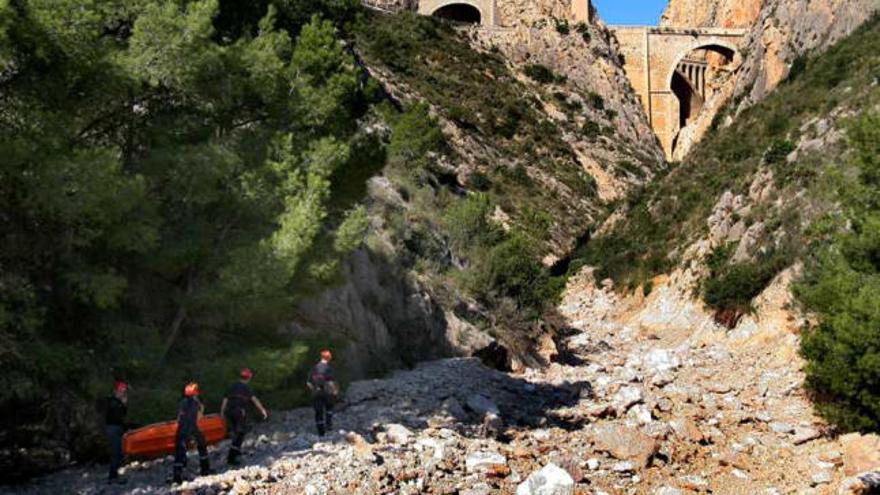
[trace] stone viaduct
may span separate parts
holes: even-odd
[[[712,89],[708,84],[718,68],[732,65],[739,56],[738,46],[747,32],[742,29],[649,27],[645,26],[609,26],[619,42],[626,75],[640,98],[652,127],[659,139],[668,159],[672,158],[679,132],[699,114]],[[505,28],[503,19],[499,19],[498,3],[510,0],[418,0],[418,13],[500,29]],[[591,13],[590,0],[571,0],[571,19],[577,22],[589,22]]]
[[[707,98],[707,82],[713,68],[732,64],[739,56],[738,45],[747,32],[742,29],[643,27],[627,26],[611,26],[620,44],[620,50],[624,60],[624,69],[635,91],[640,97],[650,122],[668,158],[672,157],[679,131],[697,116]]]

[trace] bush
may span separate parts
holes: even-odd
[[[791,260],[786,257],[773,254],[756,262],[748,263],[738,263],[730,265],[719,272],[713,274],[703,282],[704,300],[709,306],[719,310],[731,309],[740,312],[745,312],[751,310],[751,301],[763,291],[779,271],[783,269]]]
[[[564,36],[570,34],[570,26],[567,20],[563,19],[558,19],[554,18],[555,28],[558,33]]]
[[[590,92],[588,95],[588,104],[595,109],[600,110],[604,110],[605,106],[603,97],[598,94],[594,92]]]
[[[478,171],[475,171],[469,175],[468,180],[468,186],[473,189],[479,191],[484,191],[488,190],[491,186],[491,182],[489,178],[484,174]]]
[[[547,304],[553,302],[559,293],[559,283],[551,278],[548,271],[536,258],[532,248],[533,244],[520,234],[513,234],[501,243],[487,251],[480,261],[471,282],[471,289],[480,298],[488,301],[508,298],[514,301],[520,309],[539,311]]]
[[[430,152],[439,150],[445,141],[436,121],[429,114],[427,104],[419,103],[408,108],[393,124],[390,142],[388,146],[388,159],[394,163],[421,162]]]
[[[585,43],[590,43],[591,39],[589,28],[587,24],[583,22],[580,22],[575,25],[575,30],[580,34],[582,38]]]
[[[811,249],[815,256],[807,260],[804,279],[794,291],[806,308],[818,316],[819,324],[803,333],[800,352],[807,361],[807,385],[820,399],[816,407],[821,415],[845,430],[876,431],[880,428],[880,314],[877,304],[880,298],[880,206],[876,198],[877,174],[880,169],[880,114],[873,113],[862,117],[850,126],[848,134],[853,150],[851,162],[860,173],[858,178],[840,187],[838,195],[850,213],[847,218],[838,222],[836,230],[821,226],[817,230],[825,232]]]
[[[584,136],[591,140],[594,140],[602,134],[601,127],[595,121],[587,120],[583,125],[581,129]]]
[[[536,82],[543,84],[547,84],[555,82],[558,79],[551,69],[544,65],[540,64],[530,64],[524,67],[524,74]]]
[[[480,193],[470,195],[449,207],[443,215],[443,219],[450,238],[450,245],[460,254],[466,253],[473,247],[495,244],[500,238],[502,234],[498,227],[488,219],[494,208],[487,195]]]
[[[771,145],[764,156],[765,163],[770,164],[781,163],[785,161],[787,157],[795,148],[791,142],[787,140],[776,140]]]

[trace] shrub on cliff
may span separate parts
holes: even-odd
[[[533,244],[520,233],[514,233],[506,239],[483,253],[477,261],[475,270],[470,281],[470,289],[479,299],[496,305],[501,299],[508,298],[514,301],[517,307],[525,315],[535,316],[550,302],[554,301],[561,290],[560,280],[550,277],[549,273],[537,259]]]
[[[530,78],[539,83],[548,84],[555,82],[557,77],[550,68],[541,64],[530,64],[524,67],[524,73]]]
[[[822,415],[846,430],[877,431],[880,427],[880,304],[880,197],[877,192],[880,187],[880,114],[874,113],[863,116],[849,126],[848,137],[853,148],[851,162],[858,170],[858,177],[843,184],[839,191],[839,198],[844,207],[844,217],[835,220],[829,217],[816,226],[817,240],[813,256],[808,260],[804,279],[795,291],[806,308],[818,316],[819,324],[804,333],[801,344],[801,353],[807,360],[807,383],[819,400],[817,408]]]

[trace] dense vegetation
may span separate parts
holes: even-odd
[[[356,0],[270,1],[251,2],[122,0],[115,2],[0,2],[0,227],[5,249],[0,254],[0,387],[0,447],[60,444],[91,448],[93,401],[106,394],[113,376],[133,382],[131,421],[140,424],[170,417],[184,381],[200,380],[209,409],[216,409],[223,388],[242,364],[255,368],[257,391],[273,409],[302,403],[302,373],[317,346],[346,344],[329,334],[320,341],[294,340],[282,330],[301,299],[340,281],[339,263],[367,234],[366,180],[382,171],[406,205],[371,205],[393,243],[397,266],[430,275],[438,298],[455,303],[463,292],[482,309],[463,315],[482,326],[528,330],[562,287],[538,259],[547,250],[553,215],[568,209],[532,177],[527,166],[555,175],[577,197],[594,198],[594,185],[534,100],[522,101],[523,88],[497,55],[474,52],[454,30],[436,21],[409,15],[364,20]],[[461,184],[447,164],[459,160],[425,104],[389,102],[354,54],[361,50],[406,82],[464,131],[488,140],[502,154],[496,163],[480,163]],[[506,228],[491,218],[497,205],[512,213]],[[436,70],[423,64],[428,60],[452,68],[460,63],[470,71]]]
[[[880,431],[880,311],[877,306],[880,299],[880,178],[880,113],[868,113],[849,124],[848,135],[853,148],[848,164],[856,169],[857,175],[838,175],[840,182],[836,195],[843,206],[842,214],[829,215],[816,223],[812,232],[814,241],[806,266],[804,279],[797,288],[797,293],[807,309],[818,315],[819,325],[803,333],[801,352],[808,361],[806,370],[808,386],[816,393],[820,413],[846,430]]]
[[[222,386],[242,364],[254,367],[274,407],[296,402],[301,376],[293,372],[303,364],[310,342],[291,342],[276,331],[289,318],[298,296],[333,281],[340,258],[362,243],[367,217],[355,198],[339,197],[351,169],[357,168],[371,141],[357,122],[369,107],[357,63],[339,40],[337,27],[356,18],[356,0],[251,2],[118,0],[114,1],[0,1],[0,227],[3,249],[0,255],[0,406],[4,445],[34,441],[38,434],[22,425],[71,428],[77,397],[92,398],[106,393],[113,374],[134,381],[134,422],[168,418],[184,379],[201,379],[209,402],[218,401]]]

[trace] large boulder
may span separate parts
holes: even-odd
[[[517,488],[516,495],[572,495],[574,492],[574,481],[567,471],[554,464],[550,463],[545,466],[541,469],[533,473],[522,483]]]
[[[653,349],[646,354],[643,359],[643,364],[645,371],[654,374],[666,372],[680,368],[680,360],[674,355],[672,351],[664,349]]]
[[[593,434],[594,446],[596,450],[606,452],[618,459],[631,461],[639,467],[646,467],[652,458],[659,450],[659,442],[637,429],[620,424],[607,424],[596,428]]]
[[[841,442],[843,449],[844,473],[848,476],[867,471],[880,470],[880,436],[875,434],[863,435],[856,433],[841,436]]]
[[[612,404],[618,415],[623,415],[633,405],[640,403],[644,400],[644,395],[641,388],[632,386],[624,386],[612,397]]]
[[[404,426],[399,424],[389,424],[384,426],[384,431],[376,435],[378,439],[383,442],[393,444],[405,444],[409,442],[413,434],[411,430]]]
[[[880,471],[874,471],[872,472],[866,472],[843,480],[838,487],[836,491],[837,495],[870,495],[880,493]]]
[[[490,399],[484,395],[480,394],[471,394],[466,401],[466,407],[473,411],[477,416],[482,417],[487,414],[492,414],[500,417],[500,411],[497,405]]]

